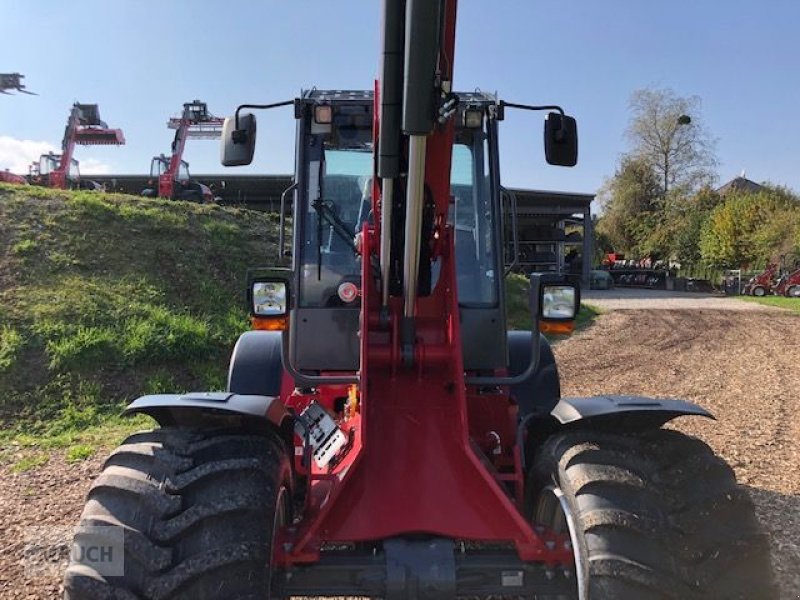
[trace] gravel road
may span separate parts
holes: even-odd
[[[689,293],[633,288],[615,288],[611,290],[582,290],[582,300],[605,310],[671,310],[680,309],[703,310],[747,311],[764,312],[764,305],[743,301],[733,297],[699,293]]]
[[[716,414],[717,421],[696,418],[674,421],[674,427],[705,440],[732,464],[741,482],[750,490],[757,504],[758,515],[769,531],[783,598],[800,598],[800,368],[800,345],[797,341],[800,320],[789,313],[725,298],[649,297],[648,310],[641,310],[641,294],[620,298],[617,290],[604,293],[590,292],[585,299],[610,311],[598,318],[595,325],[556,346],[564,395],[619,393],[680,397],[697,402]],[[4,467],[0,483],[0,599],[60,598],[58,568],[42,573],[31,573],[23,554],[26,536],[57,537],[77,521],[86,491],[102,462],[100,456],[69,466],[60,451],[44,466],[18,474]]]

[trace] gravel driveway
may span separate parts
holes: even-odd
[[[783,598],[800,598],[800,399],[800,344],[796,343],[800,319],[787,312],[730,299],[630,290],[586,293],[585,300],[610,311],[600,316],[592,327],[555,346],[565,395],[620,393],[680,397],[697,402],[717,415],[717,421],[685,417],[674,422],[674,427],[703,439],[732,464],[741,482],[748,487],[756,502],[760,519],[769,530]],[[26,573],[23,556],[24,536],[35,526],[44,526],[56,533],[73,525],[79,516],[85,493],[101,466],[100,456],[72,466],[64,461],[63,451],[53,455],[47,465],[19,474],[4,468],[0,482],[0,598],[60,598],[58,570],[35,576]]]
[[[616,288],[609,290],[581,290],[582,300],[605,310],[658,310],[693,309],[736,311],[762,311],[771,309],[759,304],[748,302],[732,297],[700,293],[673,292],[669,291],[634,288]]]

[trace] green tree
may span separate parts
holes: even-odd
[[[762,264],[770,260],[775,261],[782,255],[796,256],[800,249],[797,244],[800,233],[800,198],[783,188],[768,187],[757,193],[742,191],[731,193],[714,209],[703,228],[700,243],[700,249],[703,260],[714,265],[728,267],[737,267]]]
[[[647,230],[642,225],[643,220],[648,220],[660,207],[660,189],[657,176],[648,163],[635,157],[624,157],[614,176],[606,182],[598,195],[602,207],[603,213],[597,224],[597,231],[616,251],[633,252],[639,246]]]
[[[703,230],[709,217],[713,210],[722,200],[718,194],[710,188],[703,188],[696,194],[688,198],[678,197],[673,198],[668,204],[663,222],[668,230],[668,243],[670,256],[682,263],[695,264],[701,261],[700,242]]]

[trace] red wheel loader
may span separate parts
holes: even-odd
[[[773,293],[773,288],[780,273],[779,267],[777,263],[769,263],[764,271],[752,277],[745,285],[743,290],[743,294],[759,297],[765,296]]]
[[[780,277],[773,290],[774,294],[789,297],[800,298],[800,269],[796,269],[795,271],[785,273]]]
[[[531,275],[531,332],[505,330],[498,127],[508,109],[548,110],[544,131],[547,162],[569,167],[577,162],[577,126],[559,107],[507,103],[487,94],[453,92],[455,0],[384,0],[382,76],[374,91],[312,90],[289,102],[240,106],[224,123],[222,157],[225,166],[249,164],[254,156],[256,128],[252,110],[291,106],[297,123],[296,175],[283,200],[294,197],[289,266],[281,234],[279,264],[250,272],[249,299],[254,327],[235,344],[226,392],[145,396],[131,403],[127,412],[153,415],[161,428],[133,435],[111,455],[91,489],[75,538],[77,548],[121,545],[125,569],[74,558],[64,577],[67,598],[205,598],[376,597],[388,600],[503,597],[544,598],[775,598],[767,543],[746,492],[736,485],[732,470],[701,441],[660,427],[677,416],[710,417],[706,410],[685,401],[626,396],[561,398],[555,358],[539,330],[570,331],[579,305],[579,290],[562,275]]]
[[[162,155],[154,157],[151,162],[149,187],[142,191],[143,196],[202,202],[214,202],[214,197],[209,187],[192,179],[188,169],[189,165],[182,157],[188,139],[219,139],[222,129],[223,119],[211,115],[205,102],[194,100],[183,105],[183,110],[180,116],[171,118],[168,122],[168,127],[176,131],[171,147],[171,153],[169,157]]]
[[[62,154],[49,153],[41,156],[39,163],[31,166],[31,183],[62,189],[99,189],[100,185],[88,180],[81,180],[78,161],[73,156],[75,145],[125,145],[125,140],[122,130],[109,128],[107,124],[99,118],[98,104],[83,104],[75,102],[71,108],[62,142]]]

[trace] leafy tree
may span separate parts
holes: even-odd
[[[781,188],[769,187],[758,193],[742,191],[731,193],[714,209],[702,231],[700,246],[702,258],[707,262],[718,266],[733,267],[762,264],[770,260],[776,260],[783,255],[796,255],[800,249],[797,244],[800,233],[800,199],[789,191]]]
[[[662,196],[666,197],[670,191],[677,188],[686,195],[714,182],[716,176],[714,170],[717,163],[714,153],[715,141],[702,125],[699,96],[685,98],[677,95],[671,89],[640,89],[633,93],[630,100],[630,107],[633,113],[626,135],[632,146],[630,155],[649,164],[658,177]]]
[[[599,194],[604,210],[598,229],[615,248],[639,256],[650,256],[654,258],[677,258],[691,263],[700,257],[698,239],[709,212],[715,204],[707,191],[697,204],[692,195],[709,186],[715,179],[714,142],[702,125],[699,97],[682,98],[669,89],[640,89],[631,94],[632,117],[626,133],[632,149],[623,156],[615,175],[608,180]]]
[[[616,251],[631,252],[641,243],[643,234],[642,219],[658,211],[660,190],[657,176],[648,163],[635,157],[624,157],[614,177],[608,180],[598,195],[603,208],[603,214],[597,225],[597,231]]]
[[[703,188],[696,194],[688,198],[676,197],[668,204],[665,217],[663,221],[668,231],[668,242],[670,256],[682,263],[695,264],[701,261],[700,242],[703,230],[712,211],[722,200],[718,194],[710,188]]]

